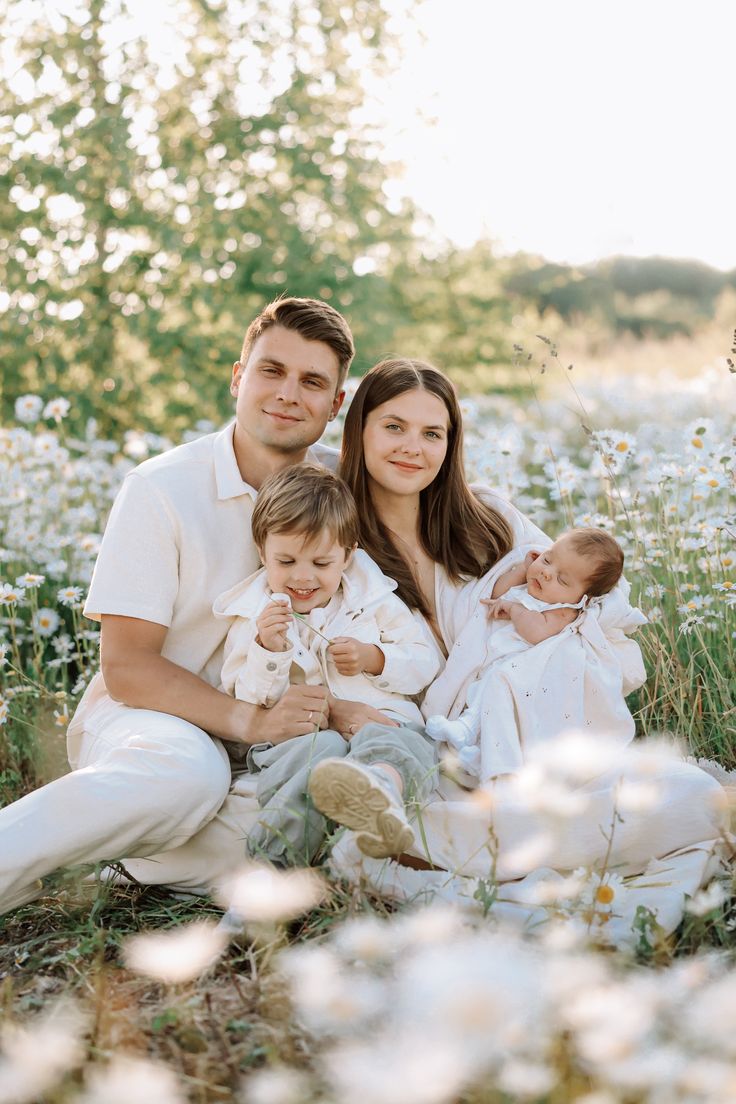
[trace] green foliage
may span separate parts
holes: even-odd
[[[374,135],[351,121],[364,95],[354,58],[380,70],[389,44],[382,7],[355,0],[349,6],[316,0],[278,9],[262,0],[224,6],[181,0],[177,7],[177,61],[167,67],[151,56],[143,35],[115,44],[124,11],[122,5],[84,0],[75,19],[42,7],[26,25],[21,4],[11,4],[1,31],[12,38],[23,70],[0,91],[1,220],[10,233],[1,243],[0,284],[7,289],[1,353],[6,368],[5,405],[24,392],[76,394],[80,415],[97,417],[105,428],[160,427],[165,419],[170,432],[203,416],[215,418],[225,413],[227,369],[238,353],[245,325],[264,302],[282,293],[319,295],[357,318],[365,366],[393,329],[393,317],[379,278],[368,276],[373,252],[382,255],[410,240],[411,212],[389,212],[382,190],[386,173]],[[355,258],[364,258],[363,277],[353,270]]]
[[[647,338],[665,339],[681,334],[690,335],[715,315],[719,296],[736,282],[736,273],[721,273],[700,262],[656,257],[645,258],[615,257],[588,265],[575,267],[547,262],[524,255],[519,255],[510,262],[505,289],[519,306],[530,305],[543,317],[553,313],[569,323],[592,320],[603,325],[610,335],[630,334],[637,339]]]

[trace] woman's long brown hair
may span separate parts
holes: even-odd
[[[448,444],[446,456],[434,481],[420,493],[420,538],[423,549],[436,563],[441,563],[452,582],[482,575],[513,546],[511,527],[498,512],[480,502],[470,490],[463,470],[463,437],[461,413],[454,385],[439,369],[419,360],[392,358],[378,363],[362,379],[346,415],[339,472],[350,487],[356,500],[360,525],[360,545],[398,585],[397,594],[410,607],[429,617],[431,612],[419,586],[411,565],[399,549],[392,534],[379,518],[370,494],[369,478],[364,459],[363,432],[366,418],[375,408],[406,392],[419,389],[435,395],[444,403],[448,413]]]

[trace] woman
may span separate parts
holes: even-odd
[[[445,658],[476,595],[465,587],[460,601],[461,584],[482,576],[515,544],[533,542],[550,543],[542,532],[504,499],[487,488],[469,486],[464,473],[462,416],[454,386],[441,371],[422,361],[398,358],[383,361],[367,372],[355,394],[346,417],[339,471],[355,495],[361,524],[360,544],[398,585],[397,594],[430,625],[439,650]],[[331,717],[346,734],[354,732],[364,723],[380,719],[360,703],[336,702]]]
[[[538,914],[540,878],[551,900],[559,873],[581,867],[616,868],[631,877],[617,891],[616,912],[601,911],[609,936],[621,943],[631,937],[631,923],[639,903],[657,912],[659,923],[670,930],[679,922],[685,893],[692,894],[710,871],[722,820],[716,804],[721,788],[699,769],[665,757],[657,762],[656,795],[647,803],[639,786],[639,809],[631,795],[640,780],[636,761],[611,763],[603,757],[587,771],[592,780],[572,771],[576,785],[567,785],[568,810],[549,805],[551,781],[531,804],[510,783],[500,782],[484,802],[443,776],[435,798],[419,815],[421,845],[398,862],[381,862],[362,856],[348,832],[333,851],[332,870],[349,878],[367,880],[378,891],[399,900],[436,893],[453,898],[476,898],[479,879],[504,882],[494,910],[529,917]],[[487,488],[469,487],[464,476],[461,415],[454,387],[438,369],[417,360],[388,359],[375,366],[361,381],[346,417],[340,471],[356,495],[362,527],[360,544],[397,583],[399,596],[427,622],[444,657],[484,591],[466,584],[483,575],[516,543],[549,543],[549,539],[510,504]],[[341,730],[348,735],[376,716],[357,703],[335,703]],[[627,781],[630,808],[624,812],[620,786]]]

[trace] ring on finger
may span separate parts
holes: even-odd
[[[313,718],[313,711],[310,711],[308,715],[308,723],[311,723]]]

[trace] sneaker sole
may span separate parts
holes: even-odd
[[[403,809],[399,812],[382,788],[358,767],[340,759],[333,762],[323,761],[313,769],[309,784],[309,791],[317,809],[332,820],[355,831],[357,845],[364,854],[374,858],[384,858],[404,852],[415,843],[414,832],[404,817]]]

